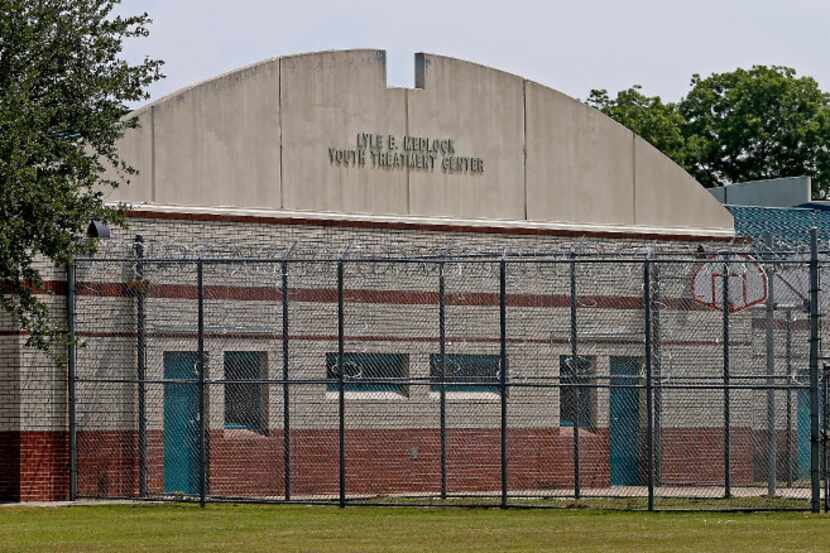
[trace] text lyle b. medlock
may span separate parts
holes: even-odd
[[[442,138],[419,137],[406,135],[399,137],[389,134],[384,135],[372,133],[361,132],[356,135],[355,147],[343,149],[330,147],[328,153],[330,165],[347,168],[411,169],[433,172],[438,168],[444,173],[453,174],[484,174],[484,160],[479,157],[456,155],[454,138]]]

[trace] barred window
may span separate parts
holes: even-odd
[[[498,393],[500,374],[499,370],[500,362],[500,355],[486,354],[444,354],[444,389],[448,392]],[[431,354],[430,359],[430,369],[431,391],[436,392],[440,391],[441,373],[441,354]]]
[[[225,387],[224,418],[224,428],[229,429],[247,429],[267,433],[267,400],[268,388],[266,384],[254,381],[267,379],[267,353],[259,351],[229,351],[224,354]]]
[[[576,425],[578,415],[579,424],[580,428],[595,428],[596,389],[593,387],[594,359],[586,357],[578,357],[575,364],[572,356],[562,355],[560,359],[560,382],[562,386],[560,390],[560,426],[572,427]],[[582,384],[585,386],[577,388],[575,384]]]
[[[394,380],[407,379],[409,374],[409,355],[393,353],[371,353],[343,352],[343,368],[346,392],[389,392],[401,395],[408,395],[408,386],[403,382],[395,382]],[[326,353],[326,367],[327,391],[339,391],[338,361],[338,353]]]

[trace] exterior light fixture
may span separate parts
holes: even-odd
[[[92,220],[89,225],[87,229],[87,236],[91,238],[105,239],[109,239],[111,235],[110,229],[105,222],[94,220]]]

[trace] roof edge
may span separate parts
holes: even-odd
[[[372,225],[426,228],[433,227],[438,230],[457,228],[460,233],[469,228],[509,233],[526,231],[543,233],[548,232],[552,233],[641,236],[687,237],[691,240],[709,239],[726,240],[735,238],[735,232],[716,228],[660,227],[625,225],[603,225],[577,224],[515,220],[468,219],[462,218],[356,214],[344,214],[332,212],[314,212],[221,207],[197,207],[170,205],[141,205],[119,204],[135,218],[142,215],[165,214],[172,216],[181,215],[184,220],[194,215],[202,215],[233,218],[238,217],[267,220],[283,219],[287,222],[324,223],[363,223]]]

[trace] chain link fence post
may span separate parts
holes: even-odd
[[[814,226],[810,231],[810,258],[809,271],[810,287],[809,298],[810,308],[809,377],[810,387],[809,391],[810,399],[810,438],[811,448],[810,452],[811,466],[810,474],[811,478],[811,512],[819,512],[820,503],[819,466],[819,419],[818,386],[819,326],[819,314],[818,297],[819,291],[817,230]]]
[[[281,262],[282,314],[282,370],[283,392],[283,460],[284,496],[287,501],[291,499],[291,453],[290,398],[289,375],[289,285],[288,276],[289,264],[285,257]]]
[[[828,404],[828,379],[830,376],[830,366],[823,364],[823,375],[821,389],[822,398],[821,405],[824,406],[822,420],[821,438],[822,466],[822,475],[824,494],[824,513],[830,511],[830,480],[828,480],[828,465],[827,452],[828,442],[827,438],[828,418],[828,410],[826,407]]]
[[[644,320],[644,334],[645,342],[644,346],[646,387],[646,416],[647,480],[648,493],[647,506],[649,511],[654,511],[654,435],[653,402],[652,357],[652,319],[651,276],[651,252],[649,252],[643,264],[643,275],[644,279],[643,296]]]
[[[576,278],[576,253],[571,249],[570,256],[570,314],[571,370],[574,377],[573,382],[575,386],[574,390],[575,402],[575,411],[573,431],[573,454],[574,476],[574,499],[578,500],[581,495],[580,484],[580,454],[579,431],[582,407],[581,400],[581,390],[579,376],[577,319]],[[562,381],[560,376],[560,398],[562,395]]]
[[[792,364],[792,329],[793,321],[792,308],[787,308],[785,322],[785,351],[787,383],[786,396],[786,429],[785,433],[786,455],[786,483],[788,488],[792,488],[793,482],[793,424],[792,401],[792,383],[793,379]]]
[[[145,385],[146,375],[146,327],[145,298],[144,282],[145,270],[143,259],[144,255],[144,241],[142,235],[136,235],[134,241],[136,292],[136,343],[138,388],[137,392],[138,410],[139,496],[143,498],[148,496],[148,467],[146,421],[146,389]]]
[[[207,435],[209,428],[208,421],[206,389],[206,373],[204,331],[204,299],[203,262],[200,258],[197,262],[197,339],[198,361],[199,391],[200,452],[200,506],[204,507],[206,502],[208,469],[207,444]]]
[[[442,260],[439,264],[438,300],[439,306],[439,345],[440,381],[439,396],[440,404],[439,408],[440,442],[440,467],[441,499],[446,500],[448,491],[447,478],[447,439],[446,416],[446,390],[445,386],[446,374],[446,303],[445,264]]]
[[[68,335],[67,350],[68,414],[70,461],[69,474],[69,500],[73,501],[77,498],[78,490],[77,440],[76,405],[76,346],[76,262],[72,259],[66,266],[67,294],[66,304]]]
[[[506,258],[502,257],[499,264],[500,272],[499,302],[500,346],[500,365],[499,370],[500,400],[501,413],[500,418],[500,445],[501,453],[500,457],[501,471],[501,508],[507,508],[508,504],[508,441],[507,430],[508,400],[507,373],[508,369],[507,362],[507,296],[506,283],[507,265]]]
[[[724,476],[724,498],[732,498],[731,485],[731,429],[730,396],[730,323],[729,278],[730,267],[728,253],[724,253],[722,292],[722,321],[723,327],[722,331],[723,351],[723,407],[724,429],[723,435],[724,441]]]
[[[346,478],[345,425],[345,402],[344,359],[344,263],[341,258],[337,263],[337,302],[338,353],[337,357],[338,379],[338,447],[339,457],[338,461],[339,477],[339,506],[343,509],[346,505]]]
[[[767,232],[764,237],[767,253],[766,257],[767,261],[765,267],[767,275],[766,324],[765,334],[766,344],[766,367],[767,379],[766,383],[768,387],[766,395],[767,411],[767,495],[771,497],[776,496],[777,476],[777,439],[775,425],[776,402],[775,397],[776,392],[775,383],[775,311],[776,307],[774,290],[775,272],[774,256],[771,254],[773,246],[772,235]]]
[[[652,313],[651,317],[652,323],[652,379],[657,378],[657,384],[653,392],[653,434],[654,448],[653,452],[654,464],[654,477],[656,486],[662,485],[662,431],[663,409],[663,392],[662,388],[663,376],[663,369],[661,353],[661,311],[660,306],[662,299],[660,293],[660,263],[655,261],[650,264],[652,291]]]

